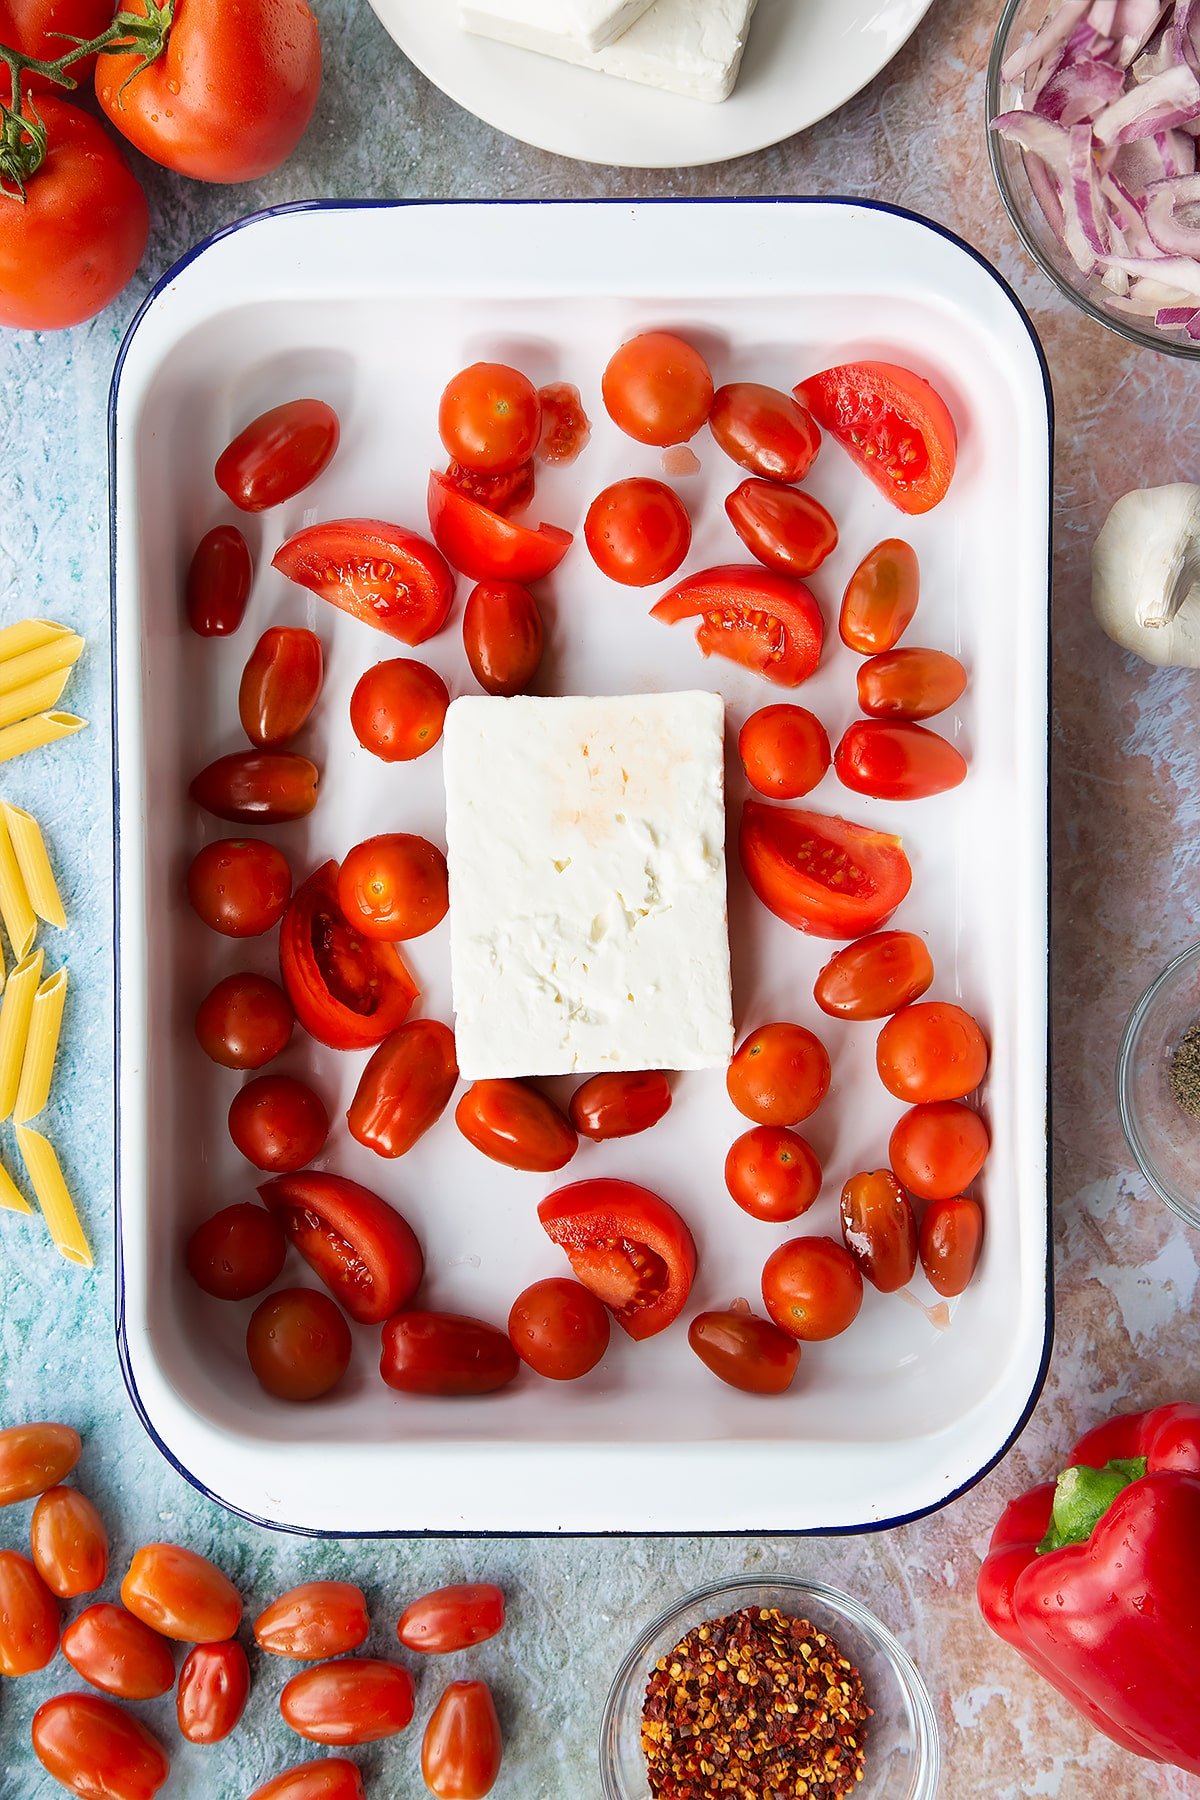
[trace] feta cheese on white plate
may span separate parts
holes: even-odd
[[[495,0],[495,16],[487,19],[479,0],[462,7],[462,20],[476,33],[547,52],[566,62],[689,97],[717,103],[729,97],[735,85],[757,0],[658,0],[606,48],[590,51],[569,35],[555,43],[532,44],[527,36],[518,36],[499,14],[516,9],[517,0]]]
[[[467,1080],[618,1070],[723,1067],[733,1048],[724,844],[723,703],[719,694],[686,692],[613,698],[467,697],[452,702],[444,726],[452,977],[458,1065]]]
[[[465,30],[546,54],[559,55],[564,47],[593,53],[612,43],[647,11],[653,0],[460,0],[460,22]]]

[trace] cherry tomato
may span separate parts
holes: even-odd
[[[446,622],[454,594],[454,577],[441,551],[422,536],[402,526],[375,519],[349,518],[311,526],[294,535],[277,551],[272,563],[283,575],[361,621],[412,647],[434,636]]]
[[[704,655],[719,654],[750,669],[777,685],[795,687],[813,675],[820,659],[824,628],[819,608],[809,589],[800,581],[756,566],[724,565],[689,576],[657,602],[650,615],[670,625],[691,617],[701,618],[696,639]]]
[[[424,1311],[398,1312],[384,1324],[380,1370],[384,1382],[397,1391],[451,1397],[471,1396],[493,1392],[513,1381],[521,1363],[507,1335],[484,1321],[451,1313]]]
[[[258,1169],[284,1174],[304,1167],[318,1155],[326,1142],[329,1128],[328,1112],[319,1097],[304,1083],[289,1075],[264,1075],[248,1082],[236,1093],[230,1105],[228,1119],[230,1135],[237,1149]]]
[[[254,1791],[249,1800],[366,1800],[361,1774],[356,1764],[347,1759],[331,1758],[307,1762],[284,1771]]]
[[[567,465],[574,462],[590,438],[590,423],[583,408],[578,388],[569,383],[559,382],[543,386],[538,391],[542,417],[541,435],[537,451],[538,458],[548,464]]]
[[[100,36],[113,21],[113,0],[0,0],[0,42],[25,56],[42,61],[55,61],[67,48],[67,37],[82,42]],[[46,77],[27,71],[23,77],[24,92],[54,92],[54,86]],[[92,72],[96,59],[94,55],[71,63],[70,72],[73,79],[80,80]],[[0,93],[7,100],[12,92],[6,69],[0,73]]]
[[[371,1743],[398,1734],[411,1722],[415,1692],[409,1671],[396,1664],[369,1658],[346,1658],[301,1671],[287,1682],[280,1697],[280,1711],[286,1723],[304,1739],[326,1745],[341,1746]]]
[[[459,1077],[453,1032],[438,1021],[421,1019],[406,1022],[377,1048],[363,1070],[347,1115],[348,1129],[355,1140],[382,1156],[393,1159],[405,1154],[443,1113]]]
[[[918,558],[910,545],[900,539],[887,539],[875,546],[859,564],[844,590],[839,622],[839,632],[845,645],[866,657],[892,650],[915,615],[919,599],[920,579]]]
[[[890,1170],[856,1173],[844,1186],[839,1204],[844,1242],[865,1278],[882,1292],[891,1293],[903,1287],[912,1277],[916,1266],[917,1232],[911,1204]]]
[[[310,1661],[337,1656],[360,1647],[367,1639],[370,1630],[366,1601],[361,1589],[343,1581],[324,1580],[305,1583],[285,1592],[256,1618],[253,1633],[259,1648],[270,1654]]]
[[[337,882],[338,901],[345,919],[366,937],[402,942],[424,934],[441,922],[449,908],[446,859],[443,853],[421,836],[397,833],[374,836],[350,850],[342,863]]]
[[[196,1010],[195,1035],[206,1055],[222,1066],[235,1069],[258,1069],[278,1056],[291,1040],[294,1018],[291,1007],[281,987],[267,977],[244,972],[223,978]]]
[[[564,1168],[574,1155],[578,1144],[576,1129],[552,1101],[529,1082],[512,1079],[493,1079],[474,1082],[461,1097],[455,1112],[456,1125],[469,1142],[485,1155],[514,1169],[543,1173]]]
[[[500,1771],[502,1759],[502,1736],[490,1688],[480,1680],[452,1682],[443,1692],[427,1724],[422,1743],[421,1768],[426,1787],[439,1800],[481,1800],[491,1792]]]
[[[377,1325],[408,1304],[416,1292],[425,1269],[421,1247],[410,1225],[395,1208],[365,1187],[338,1175],[312,1172],[275,1179],[258,1189],[265,1206],[279,1219],[292,1245],[356,1322]]]
[[[249,739],[260,748],[277,748],[296,736],[308,719],[319,695],[323,676],[323,656],[321,643],[314,633],[304,628],[274,627],[263,634],[244,669],[239,690],[239,717]]]
[[[957,1101],[939,1101],[914,1106],[900,1118],[892,1132],[889,1145],[889,1162],[900,1183],[919,1199],[938,1200],[959,1196],[981,1171],[991,1145],[987,1127],[978,1114]]]
[[[786,1391],[792,1384],[800,1362],[801,1348],[797,1340],[774,1324],[740,1309],[703,1312],[692,1319],[688,1332],[689,1345],[708,1369],[726,1384],[747,1393],[776,1394]]]
[[[380,1042],[404,1021],[420,992],[407,966],[394,945],[367,937],[346,921],[336,901],[337,863],[330,861],[317,870],[297,891],[285,912],[280,931],[280,970],[285,988],[300,1024],[318,1041],[337,1049],[368,1048]]]
[[[157,1697],[174,1687],[176,1671],[173,1654],[166,1639],[123,1607],[100,1602],[87,1608],[64,1629],[61,1647],[66,1660],[85,1681],[109,1695],[128,1700],[143,1700]]]
[[[205,637],[228,635],[237,630],[243,619],[253,583],[253,565],[250,550],[243,535],[236,526],[222,525],[211,529],[200,541],[189,565],[185,593],[185,605],[188,622],[193,632]]]
[[[805,476],[819,449],[822,437],[810,413],[788,394],[758,383],[741,382],[724,385],[716,391],[708,424],[715,440],[732,460],[755,475],[786,483],[798,482]]]
[[[407,1649],[424,1654],[443,1654],[471,1648],[497,1635],[505,1624],[505,1597],[500,1587],[487,1583],[453,1584],[433,1591],[410,1604],[401,1615],[397,1628],[398,1641]]]
[[[207,765],[191,782],[188,793],[198,806],[219,818],[236,822],[270,824],[290,822],[310,814],[316,803],[320,772],[308,758],[290,751],[248,751],[228,754]]]
[[[560,563],[573,539],[571,533],[544,523],[535,528],[515,523],[459,491],[445,476],[431,470],[427,496],[428,515],[436,544],[452,566],[473,580],[509,580],[525,583],[546,576]]]
[[[452,459],[445,472],[446,480],[461,493],[478,502],[489,510],[507,518],[526,509],[535,497],[535,472],[532,460],[504,473],[491,473],[470,469]]]
[[[59,1484],[78,1462],[83,1448],[79,1434],[70,1426],[47,1422],[37,1422],[0,1429],[0,1507],[32,1498]]]
[[[858,668],[857,679],[858,704],[865,713],[878,718],[917,721],[937,715],[953,705],[966,689],[967,672],[955,658],[941,651],[913,647],[888,651],[871,657]]]
[[[814,497],[782,483],[749,478],[729,495],[725,503],[726,512],[743,543],[766,566],[791,576],[804,577],[819,567],[837,546],[839,531],[831,515]]]
[[[691,522],[686,508],[676,493],[662,481],[635,476],[617,482],[604,489],[590,504],[585,521],[585,540],[595,563],[613,582],[640,588],[669,578],[686,558],[691,540]]]
[[[60,1616],[57,1601],[31,1561],[12,1550],[0,1550],[0,1674],[11,1678],[33,1673],[46,1667],[59,1648]]]
[[[843,735],[834,756],[835,769],[841,783],[856,792],[881,799],[906,800],[924,798],[953,789],[965,779],[968,765],[960,752],[945,739],[918,724],[868,719],[854,722]]]
[[[762,1272],[762,1292],[767,1311],[777,1326],[801,1341],[822,1341],[838,1335],[852,1324],[862,1306],[863,1278],[853,1258],[843,1246],[826,1237],[805,1237],[786,1240],[768,1257]]]
[[[59,1598],[72,1598],[93,1592],[104,1584],[108,1567],[108,1538],[101,1516],[91,1501],[77,1489],[58,1485],[39,1496],[31,1521],[31,1552],[34,1565],[51,1592]]]
[[[121,1601],[130,1612],[164,1637],[191,1643],[221,1643],[235,1634],[243,1611],[242,1596],[231,1580],[211,1562],[194,1551],[169,1543],[154,1543],[137,1550],[121,1586]]]
[[[832,1017],[860,1021],[886,1017],[916,999],[931,986],[935,969],[925,941],[910,932],[888,931],[866,936],[838,951],[822,969],[814,986],[814,996],[821,1009]]]
[[[936,1200],[927,1207],[921,1222],[919,1241],[920,1260],[928,1280],[938,1293],[947,1298],[955,1297],[963,1292],[972,1279],[979,1257],[983,1232],[983,1212],[976,1200],[960,1196]]]
[[[926,1002],[901,1008],[883,1027],[877,1041],[876,1060],[880,1078],[890,1093],[907,1102],[927,1102],[959,1099],[974,1091],[982,1082],[988,1065],[988,1046],[977,1021],[960,1007],[947,1002]]]
[[[322,1397],[341,1381],[349,1364],[352,1348],[351,1332],[344,1316],[328,1295],[309,1289],[291,1288],[271,1294],[257,1306],[249,1322],[246,1337],[247,1356],[255,1377],[269,1395],[291,1402],[304,1402]]]
[[[739,857],[751,887],[766,907],[794,928],[822,938],[855,938],[884,924],[909,891],[912,871],[898,838],[846,820],[792,808],[769,807],[752,800],[744,805],[739,838]]]
[[[286,1256],[287,1239],[277,1219],[250,1201],[227,1205],[204,1221],[193,1233],[187,1246],[186,1261],[190,1276],[204,1292],[220,1300],[239,1301],[262,1292],[280,1275]]]
[[[946,403],[927,380],[900,366],[881,362],[864,362],[833,367],[796,386],[793,397],[809,408],[816,420],[846,448],[856,463],[899,510],[911,515],[927,512],[944,498],[955,470],[957,431]]]
[[[505,364],[476,363],[454,375],[441,396],[438,417],[438,432],[449,455],[468,469],[501,474],[514,470],[528,462],[538,444],[541,432],[541,406],[536,388],[521,372]]]
[[[573,1380],[588,1374],[605,1355],[611,1335],[608,1310],[595,1295],[579,1283],[564,1277],[543,1279],[525,1288],[512,1305],[508,1322],[509,1336],[520,1358],[540,1375],[552,1380]]]
[[[738,738],[738,751],[748,780],[757,791],[773,799],[789,800],[801,797],[817,785],[832,764],[829,740],[822,723],[808,710],[787,702],[760,709],[745,721]]]
[[[463,619],[463,638],[468,661],[478,683],[490,694],[508,697],[528,690],[536,676],[544,650],[544,625],[536,602],[527,589],[514,581],[479,582],[468,598]]]
[[[538,1216],[549,1237],[567,1254],[577,1278],[608,1306],[626,1333],[636,1341],[653,1336],[671,1324],[686,1304],[696,1269],[695,1243],[687,1226],[675,1209],[653,1192],[625,1180],[595,1179],[577,1182],[551,1193],[538,1206]]]
[[[287,860],[277,847],[257,839],[221,839],[202,848],[190,864],[187,877],[188,899],[197,914],[210,929],[232,937],[259,936],[274,926],[282,916],[292,892],[292,876]]]
[[[275,407],[255,418],[235,437],[218,458],[214,472],[217,485],[233,504],[246,513],[259,513],[286,502],[313,483],[329,465],[339,444],[340,426],[336,412],[323,401],[300,398]]]
[[[807,1212],[819,1195],[822,1182],[822,1167],[807,1141],[786,1127],[761,1125],[742,1134],[731,1147],[726,1157],[724,1173],[727,1189],[740,1208],[756,1219],[778,1223],[791,1221]]]
[[[808,1029],[792,1023],[777,1023],[760,1027],[743,1040],[731,1061],[726,1080],[729,1096],[741,1114],[757,1123],[772,1126],[790,1126],[807,1118],[819,1107],[828,1090],[831,1077],[830,1059],[822,1042]]]
[[[626,341],[611,358],[602,376],[602,396],[609,415],[623,432],[642,443],[662,447],[686,442],[702,427],[713,408],[714,388],[707,362],[691,345],[671,333],[652,330]]]
[[[170,1765],[166,1752],[147,1728],[115,1703],[97,1695],[76,1693],[59,1695],[39,1707],[32,1720],[32,1746],[40,1763],[54,1779],[82,1800],[152,1800],[169,1777]]]
[[[189,1652],[180,1670],[176,1698],[176,1714],[181,1735],[190,1742],[204,1745],[220,1742],[230,1735],[240,1721],[249,1697],[251,1682],[250,1667],[245,1651],[235,1639],[223,1643],[197,1645]]]
[[[605,1073],[590,1078],[574,1091],[569,1106],[569,1117],[577,1132],[595,1142],[639,1134],[656,1124],[670,1108],[672,1095],[668,1079],[661,1070],[642,1073]]]
[[[397,658],[380,661],[362,675],[354,688],[350,705],[351,726],[361,746],[385,762],[413,760],[429,751],[440,740],[450,697],[445,684],[435,671],[414,659]]]

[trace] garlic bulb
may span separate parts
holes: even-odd
[[[1129,492],[1114,504],[1095,541],[1092,554],[1092,605],[1097,620],[1110,639],[1153,664],[1200,667],[1200,486],[1182,483]]]

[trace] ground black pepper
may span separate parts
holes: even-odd
[[[1193,1117],[1200,1118],[1200,1022],[1191,1026],[1180,1041],[1172,1055],[1169,1068],[1169,1080],[1173,1096],[1180,1107]]]

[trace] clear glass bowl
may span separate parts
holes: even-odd
[[[1152,319],[1138,320],[1109,305],[1112,297],[1096,276],[1084,276],[1050,228],[1031,186],[1022,150],[989,128],[992,118],[1021,106],[1019,88],[1003,81],[1000,70],[1009,53],[1041,25],[1059,0],[1007,0],[993,43],[986,79],[986,118],[989,155],[994,176],[1013,227],[1030,255],[1054,285],[1087,315],[1135,344],[1185,358],[1200,358],[1200,345],[1177,331],[1159,331]]]
[[[941,1760],[937,1725],[929,1695],[913,1661],[887,1629],[857,1599],[821,1584],[780,1577],[771,1580],[745,1579],[708,1586],[687,1595],[646,1627],[623,1660],[607,1699],[600,1730],[600,1771],[603,1800],[650,1800],[640,1734],[645,1687],[656,1662],[698,1624],[748,1606],[776,1607],[787,1616],[805,1618],[828,1634],[861,1672],[867,1701],[874,1710],[867,1735],[864,1779],[853,1790],[854,1800],[935,1800]]]
[[[1169,1079],[1172,1056],[1191,1025],[1200,1025],[1200,946],[1197,942],[1176,956],[1150,985],[1132,1011],[1120,1045],[1116,1071],[1118,1108],[1125,1136],[1145,1179],[1167,1206],[1192,1225],[1200,1227],[1200,1122],[1181,1107],[1173,1095]]]

